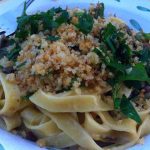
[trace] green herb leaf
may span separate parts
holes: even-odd
[[[31,96],[35,93],[33,92],[28,92],[26,95],[21,97],[23,100],[29,100],[30,96]]]
[[[127,81],[124,81],[125,86],[127,86],[129,88],[133,88],[138,90],[139,88],[139,91],[142,87],[142,82],[141,81],[131,80],[133,81],[129,80],[125,80]]]
[[[141,49],[140,57],[139,55],[140,61],[145,62],[150,61],[150,48],[146,47],[142,50]]]
[[[117,33],[117,30],[115,26],[110,23],[109,22],[102,33],[103,38],[106,42],[107,40],[108,39],[114,34]]]
[[[131,60],[132,51],[131,50],[127,44],[126,43],[126,39],[124,37],[124,33],[123,33],[116,29],[116,27],[110,23],[108,25],[107,23],[106,29],[105,27],[102,33],[102,38],[104,41],[104,42],[108,47],[108,49],[110,49],[113,55],[113,58],[125,64],[129,64]]]
[[[60,37],[58,36],[49,36],[48,35],[47,40],[54,41],[56,41],[60,39]]]
[[[26,39],[29,34],[35,34],[39,32],[39,25],[43,24],[43,29],[41,30],[52,30],[53,28],[57,28],[63,23],[67,22],[69,19],[69,13],[65,10],[64,10],[59,7],[60,8],[53,8],[49,10],[46,12],[44,12],[32,15],[27,15],[24,12],[22,16],[17,18],[18,26],[16,34],[16,37],[22,40]],[[57,16],[59,17],[56,17]]]
[[[3,69],[3,66],[0,65],[0,69]]]
[[[22,40],[27,39],[25,38],[29,35],[29,31],[26,29],[21,29],[21,30],[16,32],[15,37],[17,37],[17,38]]]
[[[138,56],[140,61],[144,63],[145,64],[146,64],[145,68],[147,72],[147,73],[149,76],[150,78],[150,47],[145,47],[142,51],[141,49],[139,56]]]
[[[104,18],[104,11],[105,7],[104,9],[104,3],[98,3],[95,9],[94,8],[95,15],[94,13],[94,18],[98,19],[97,18],[99,17]]]
[[[136,35],[136,39],[140,41],[149,41],[150,39],[150,33],[138,32]]]
[[[150,33],[143,33],[143,38],[144,36],[145,40],[150,40]]]
[[[139,124],[142,122],[140,117],[135,109],[132,104],[126,97],[127,96],[123,96],[121,99],[120,109],[123,114],[128,117],[134,120]]]
[[[76,17],[80,17],[85,13],[82,11],[77,11],[79,12],[75,12],[74,14]]]
[[[1,48],[0,51],[0,59],[4,57],[5,56],[7,56],[8,52],[6,48]]]
[[[9,41],[9,45],[13,45],[17,42],[13,39],[10,39]]]
[[[114,100],[114,108],[116,109],[120,109],[120,106],[121,102],[120,98],[116,98],[112,99]]]
[[[57,22],[59,26],[63,23],[67,23],[69,19],[69,13],[65,10],[63,11],[62,11],[61,15],[58,17],[57,17],[55,21]]]
[[[120,105],[121,101],[119,97],[118,98],[120,88],[120,84],[115,84],[113,87],[113,93],[114,107],[115,109],[119,109],[120,107]]]
[[[64,10],[60,7],[56,8],[53,8],[55,12],[55,13],[59,13],[63,11]]]
[[[19,69],[25,65],[26,63],[26,61],[23,62],[16,66],[17,69]]]
[[[7,58],[11,61],[14,61],[15,62],[18,56],[21,49],[18,45],[7,54]]]
[[[22,15],[23,16],[28,15],[26,13],[27,5],[26,7],[26,2],[24,2],[24,7]]]
[[[94,23],[93,17],[89,14],[88,15],[85,11],[79,18],[78,20],[78,24],[75,25],[79,30],[85,34],[86,34],[90,33],[93,27],[93,23]]]
[[[138,64],[137,64],[133,67],[132,68],[131,72],[125,75],[126,76],[121,76],[120,79],[122,81],[127,81],[125,80],[134,81],[145,81],[150,82],[150,78],[149,78],[144,65],[140,63]]]
[[[116,72],[118,72],[118,71],[124,74],[125,72],[126,66],[122,64],[117,62],[117,60],[116,60],[111,56],[109,56],[107,52],[103,46],[102,44],[100,47],[101,48],[96,48],[92,51],[94,52],[100,57],[107,66],[108,67],[112,70]]]
[[[114,71],[112,72],[118,73],[116,72],[121,72],[123,75],[125,72],[126,66],[120,63],[119,64],[116,60],[112,60],[107,64],[106,65],[112,70]]]

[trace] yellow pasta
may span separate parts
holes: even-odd
[[[6,130],[11,131],[12,129],[16,129],[15,128],[20,126],[21,124],[21,118],[19,114],[15,114],[11,117],[7,117],[3,116],[0,118],[0,127],[6,129]]]
[[[37,142],[39,145],[44,142],[45,144],[46,145],[50,147],[53,146],[54,147],[61,148],[70,147],[75,145],[77,144],[73,141],[75,140],[73,140],[67,135],[63,132],[60,133],[56,135],[45,137],[41,139],[40,138]]]
[[[68,114],[66,113],[62,115],[61,113],[54,113],[56,114],[47,112],[45,110],[39,109],[47,115],[56,123],[59,128],[63,131],[78,144],[84,148],[89,149],[97,150],[101,150],[101,149],[94,141],[90,136],[80,125],[73,117],[72,115],[68,113]]]
[[[97,111],[102,110],[100,111],[107,110],[111,110],[112,108],[113,107],[106,105],[108,104],[103,103],[101,99],[94,95],[81,95],[67,96],[63,96],[47,94],[44,92],[40,90],[34,94],[34,95],[30,97],[31,102],[42,108],[47,110],[51,112],[84,112]],[[42,102],[41,100],[42,98]]]
[[[100,140],[101,139],[102,141],[102,137],[106,134],[112,133],[111,132],[111,128],[110,128],[103,123],[101,124],[95,121],[91,115],[92,114],[86,113],[85,116],[85,120],[83,125],[86,130],[87,131],[88,131],[91,136],[96,140]]]
[[[23,119],[25,126],[29,129],[39,138],[48,137],[46,136],[56,135],[60,133],[61,131],[56,125],[53,121],[46,117],[41,113],[34,108],[27,108],[22,111],[21,115]]]
[[[14,84],[9,83],[6,79],[6,76],[2,73],[0,73],[0,79],[4,93],[5,98],[3,107],[1,107],[0,111],[0,115],[7,115],[9,116],[16,112],[16,111],[21,108],[19,108],[20,104],[20,92],[18,86]]]

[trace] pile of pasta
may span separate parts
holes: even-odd
[[[37,143],[40,143],[40,141],[44,141],[47,147],[53,146],[59,148],[72,147],[70,146],[78,145],[84,149],[95,150],[110,149],[115,150],[124,149],[133,145],[142,137],[150,132],[150,121],[149,110],[138,112],[142,120],[142,124],[138,125],[135,121],[128,118],[123,119],[118,121],[110,115],[109,111],[113,111],[113,105],[106,103],[101,96],[97,95],[93,92],[93,93],[85,90],[81,90],[81,93],[77,94],[75,91],[70,91],[54,95],[50,93],[46,93],[41,90],[40,89],[29,98],[29,100],[22,100],[20,94],[18,86],[14,84],[7,81],[4,73],[0,73],[0,126],[10,131],[20,126],[24,125],[27,129],[31,131],[36,135],[38,139]],[[110,146],[102,147],[96,143],[97,141],[108,142],[112,143]]]

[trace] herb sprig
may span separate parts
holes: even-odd
[[[22,16],[17,18],[18,26],[16,34],[16,37],[22,40],[26,39],[29,34],[34,34],[38,33],[41,30],[51,30],[55,28],[58,28],[62,23],[66,23],[68,22],[70,17],[68,12],[67,11],[60,8],[52,8],[46,12],[43,12],[32,15],[27,15],[24,10],[24,12]],[[43,27],[43,29],[40,29],[39,26],[42,25]]]
[[[120,109],[121,112],[126,116],[134,120],[138,123],[142,123],[140,117],[133,106],[129,99],[124,95],[120,96],[119,93],[121,85],[128,82],[135,82],[133,81],[140,82],[145,82],[150,83],[150,78],[148,74],[148,72],[145,65],[144,66],[144,62],[148,60],[147,56],[144,53],[149,54],[149,50],[142,51],[140,55],[140,59],[142,62],[134,65],[131,63],[132,55],[133,55],[131,50],[127,44],[126,45],[126,40],[123,33],[116,29],[117,28],[110,23],[106,26],[106,27],[102,33],[102,37],[103,43],[101,43],[99,48],[95,48],[93,51],[97,54],[110,71],[114,73],[114,77],[111,82],[113,88],[112,93],[113,91],[113,95],[114,105],[115,109]]]
[[[86,12],[82,13],[79,17],[78,15],[78,22],[75,26],[82,32],[87,35],[89,33],[90,33],[93,27],[93,25],[94,21],[92,16]]]

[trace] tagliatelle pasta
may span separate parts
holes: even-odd
[[[37,136],[40,138],[41,138],[54,135],[59,134],[61,131],[52,120],[51,120],[41,113],[33,109],[36,109],[34,108],[26,108],[21,114],[22,117],[24,122],[25,126],[29,129]]]
[[[149,33],[141,32],[137,33],[129,28],[123,21],[116,17],[112,16],[108,18],[104,18],[104,4],[99,2],[96,6],[91,5],[89,10],[71,9],[53,8],[46,12],[30,15],[23,14],[18,20],[18,27],[14,35],[9,37],[3,37],[0,47],[0,127],[34,141],[41,147],[49,147],[85,150],[123,150],[136,144],[141,138],[150,133],[150,71],[150,45]]]
[[[136,142],[138,138],[150,132],[148,127],[150,122],[149,120],[148,112],[143,122],[139,128],[139,132],[137,129],[137,124],[132,120],[126,118],[122,120],[116,121],[108,114],[107,109],[103,108],[101,111],[93,110],[94,115],[87,111],[86,112],[84,107],[78,108],[78,111],[72,110],[69,113],[68,109],[62,111],[62,109],[55,108],[55,113],[50,109],[45,108],[41,107],[40,101],[37,99],[43,100],[42,96],[44,92],[42,91],[38,92],[38,94],[42,94],[37,96],[37,93],[30,97],[31,101],[38,107],[36,108],[32,106],[26,108],[21,112],[21,116],[25,125],[27,129],[31,130],[39,139],[38,141],[39,145],[43,141],[49,146],[55,146],[59,148],[62,148],[75,145],[75,143],[87,149],[102,149],[91,139],[110,142],[115,140],[122,143],[126,142],[127,143],[123,146],[116,148],[114,146],[108,148],[115,149],[123,149]],[[50,103],[57,100],[59,106],[59,101],[66,100],[66,105],[71,106],[74,97],[74,101],[78,100],[79,95],[77,95],[73,92],[70,91],[71,95],[71,99],[69,102],[70,95],[66,93],[59,94],[59,96],[52,96],[52,94],[47,94],[47,101]],[[12,117],[2,117],[1,120],[3,120],[7,130],[10,130],[20,125],[19,115],[12,114]],[[80,126],[80,123],[75,118],[72,112],[80,112],[85,113],[85,118],[84,122]],[[97,114],[101,120],[101,124],[96,118],[95,118]],[[92,96],[94,103],[96,98],[96,97]],[[84,103],[85,107],[88,106],[88,103]],[[122,140],[118,138],[122,138],[118,134],[123,136]],[[4,103],[5,100],[1,100],[1,103]],[[82,98],[88,97],[88,94]],[[92,104],[89,109],[93,108]],[[3,74],[4,79],[5,79],[5,75]],[[10,83],[12,87],[14,85]],[[115,138],[112,141],[111,138]]]
[[[15,114],[11,117],[4,117],[6,116],[1,117],[0,122],[0,127],[1,127],[9,131],[10,131],[15,128],[21,125],[21,118],[19,114]]]
[[[65,96],[62,94],[61,96],[60,94],[58,95],[52,96],[54,95],[47,94],[40,90],[39,90],[31,97],[30,98],[31,102],[37,105],[38,106],[43,108],[51,112],[84,112],[97,111],[101,110],[102,111],[112,110],[113,108],[110,106],[104,103],[101,99],[101,97],[98,97],[94,95],[77,95]],[[42,98],[42,102],[41,100]]]
[[[19,93],[20,95],[19,88],[18,89],[17,85],[13,85],[11,84],[5,79],[6,77],[5,75],[1,73],[0,75],[0,79],[5,95],[5,100],[2,100],[1,106],[2,105],[0,112],[0,114],[4,115],[8,115],[8,116],[13,113],[14,113],[18,110],[20,103],[20,97]]]

